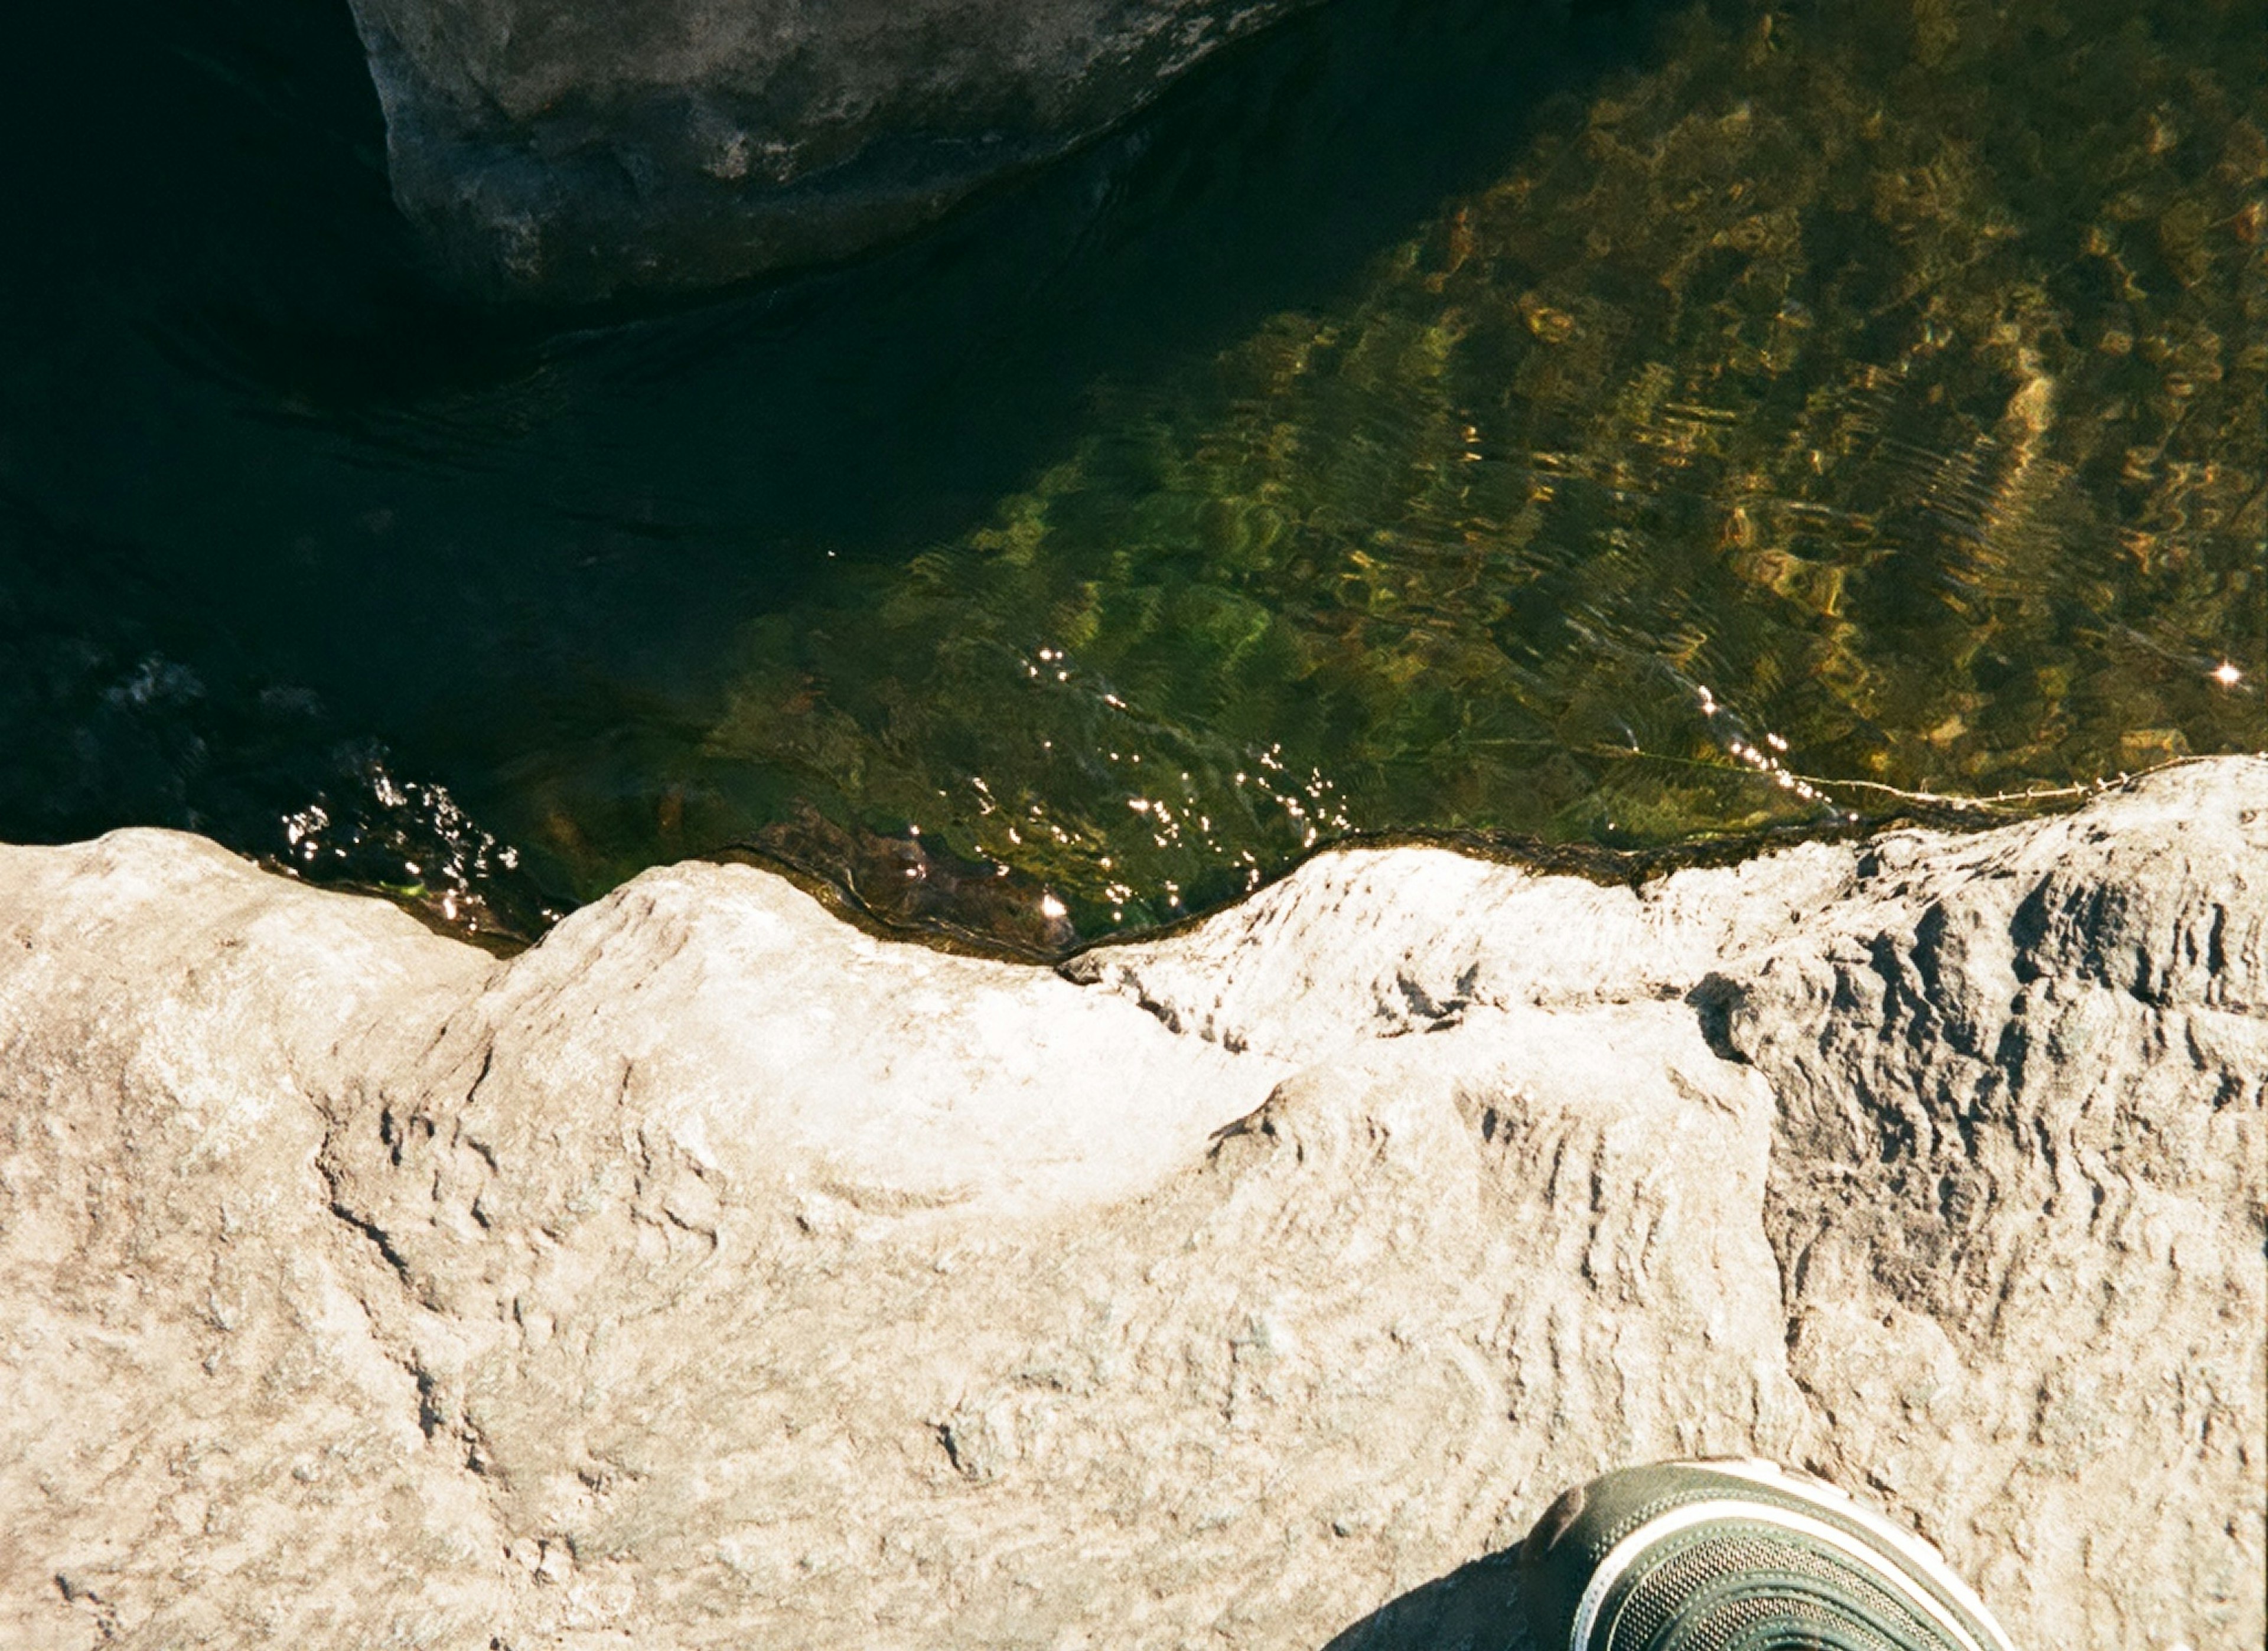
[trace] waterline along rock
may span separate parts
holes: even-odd
[[[490,294],[587,301],[628,289],[696,288],[772,268],[839,257],[918,226],[986,180],[1049,158],[1138,108],[1204,55],[1312,0],[645,0],[630,6],[582,0],[351,0],[387,124],[389,165],[396,199],[468,285]]]
[[[0,1636],[9,1645],[1513,1647],[1502,1549],[1561,1487],[1614,1464],[1681,1451],[1754,1452],[1812,1465],[1871,1494],[1943,1546],[2029,1647],[2250,1649],[2264,1637],[2264,1086],[2268,1086],[2268,760],[2227,759],[2161,773],[2066,816],[1958,839],[1911,831],[1612,889],[1420,848],[1335,852],[1189,931],[1044,969],[954,958],[858,934],[768,873],[695,864],[646,873],[503,964],[372,901],[308,890],[173,833],[0,852]]]

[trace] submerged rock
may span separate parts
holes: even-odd
[[[630,288],[689,288],[850,253],[927,221],[987,180],[1048,158],[1125,115],[1211,51],[1312,0],[669,0],[629,7],[574,0],[351,0],[386,116],[395,197],[463,278],[488,291],[583,301]]]
[[[502,964],[381,906],[268,877],[195,838],[144,831],[0,859],[0,1631],[11,1642],[598,1645],[1513,1645],[1503,1547],[1563,1486],[1610,1464],[1676,1451],[1754,1451],[1813,1464],[1881,1500],[1948,1549],[2027,1646],[2243,1647],[2263,1636],[2263,1087],[2268,1087],[2268,761],[2229,759],[2164,773],[2068,816],[1963,838],[1910,832],[1613,889],[1419,848],[1336,853],[1186,933],[1048,969],[946,956],[858,934],[770,873],[693,864],[645,874]]]

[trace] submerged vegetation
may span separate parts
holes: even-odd
[[[0,413],[0,839],[64,840],[134,823],[197,829],[313,880],[382,892],[455,932],[512,944],[651,863],[744,848],[892,922],[1039,954],[1211,907],[1343,836],[1432,833],[1620,870],[1903,815],[1995,818],[2183,755],[2268,747],[2268,42],[2255,0],[1332,1],[1213,61],[1125,129],[875,256],[657,312],[539,316],[464,306],[431,283],[387,192],[381,118],[345,11],[269,0],[188,10],[136,0],[139,54],[65,7],[4,104],[29,140],[77,122],[68,162],[8,175],[27,256],[7,266]]]
[[[1037,944],[1027,910],[1044,888],[1084,935],[1162,921],[1233,894],[1335,834],[1424,827],[1632,847],[1883,814],[1911,794],[2021,795],[2264,739],[2264,477],[2268,477],[2268,140],[2258,123],[2268,44],[2243,5],[2088,0],[1913,0],[1904,5],[1696,9],[1669,24],[1654,60],[1550,115],[1515,170],[1388,254],[1341,306],[1278,317],[1213,362],[1160,388],[1100,392],[1086,434],[980,532],[894,566],[851,566],[806,604],[749,625],[740,672],[689,747],[664,753],[673,830],[751,838],[791,859],[879,866],[859,892],[879,909],[935,916],[881,883],[953,865],[959,924]],[[648,850],[632,828],[613,854],[581,842],[586,874],[610,879]]]

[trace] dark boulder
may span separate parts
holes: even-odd
[[[683,290],[850,253],[920,225],[989,180],[1043,160],[1121,119],[1211,51],[1314,0],[351,0],[386,114],[394,193],[457,278],[479,292],[575,302],[637,290]]]

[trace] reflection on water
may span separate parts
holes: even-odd
[[[2260,34],[2241,9],[2064,4],[1691,13],[1671,26],[1662,65],[1617,79],[1528,146],[1506,178],[1454,206],[1341,303],[1284,316],[1168,388],[1102,394],[1079,445],[974,533],[747,627],[744,669],[685,772],[729,813],[738,773],[786,774],[838,815],[922,830],[1064,890],[1084,933],[1166,919],[1273,873],[1317,840],[1351,831],[1461,827],[1631,847],[1883,811],[1907,794],[2018,794],[2261,742],[2264,323]]]
[[[256,323],[168,293],[159,339],[98,317],[81,350],[18,349],[0,484],[26,504],[0,525],[0,636],[26,663],[0,689],[0,835],[64,835],[136,819],[198,826],[311,875],[387,888],[446,922],[526,934],[645,864],[740,844],[807,870],[887,919],[1036,952],[1214,905],[1346,833],[1444,830],[1631,849],[1881,817],[1925,798],[2015,798],[2266,738],[2268,384],[2268,45],[2246,7],[2203,0],[1920,0],[1880,6],[1631,8],[1546,52],[1513,8],[1340,0],[1122,137],[905,250],[707,309],[555,333],[453,312],[379,257],[320,349],[302,317],[323,271],[260,268],[282,294]],[[362,246],[390,245],[382,200],[364,194]],[[94,407],[40,429],[27,408]]]

